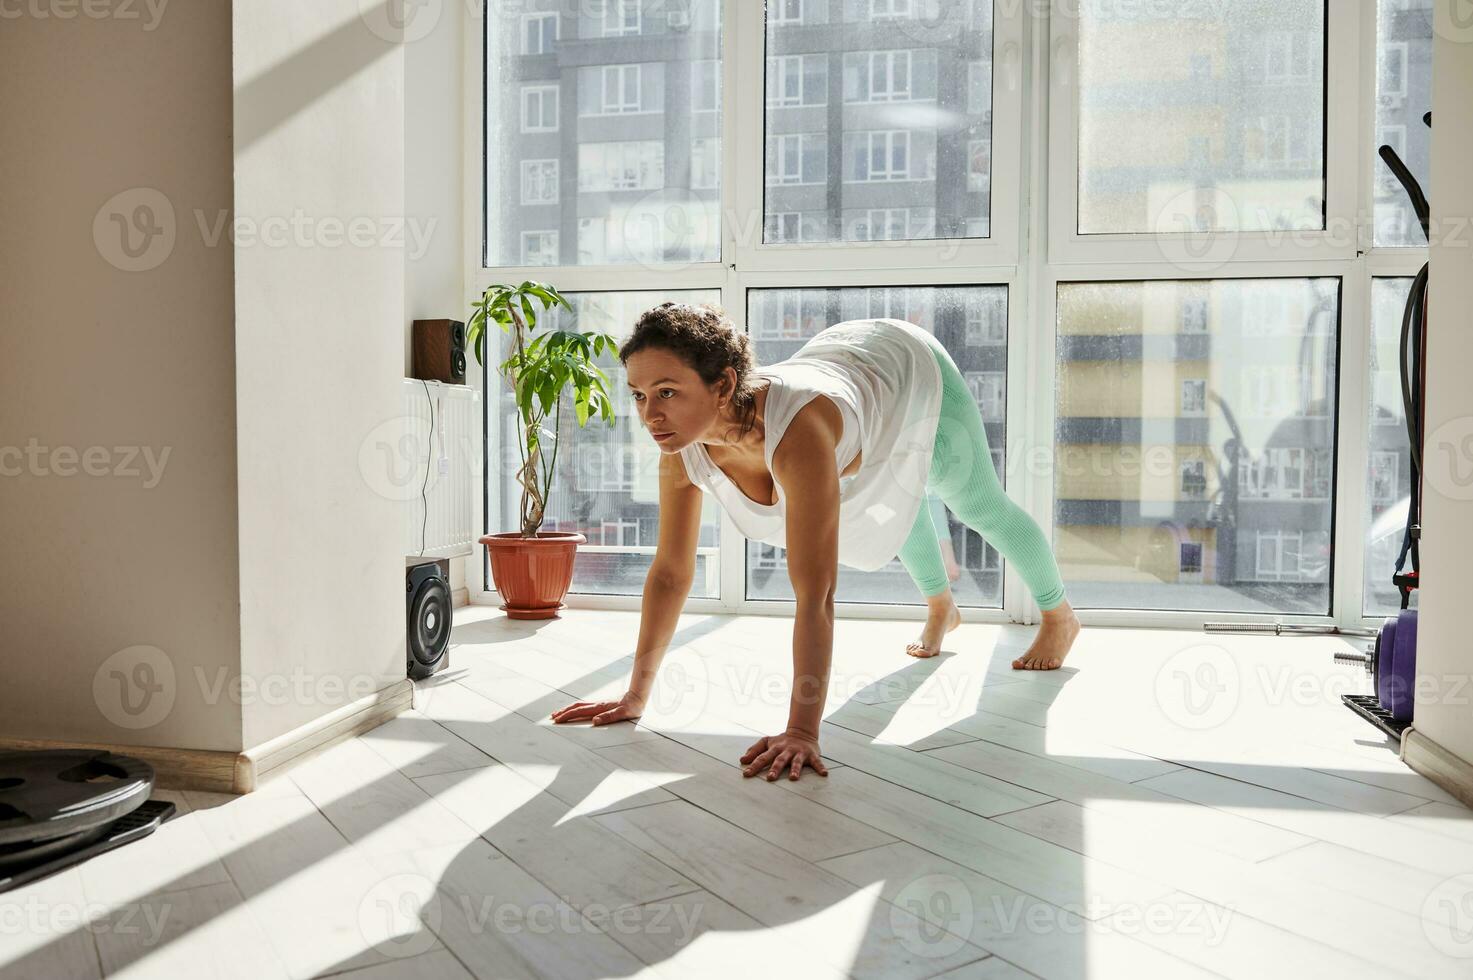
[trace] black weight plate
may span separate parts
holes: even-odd
[[[141,760],[100,750],[65,750],[0,752],[0,846],[33,843],[84,834],[132,812],[150,797],[154,778],[153,767]]]

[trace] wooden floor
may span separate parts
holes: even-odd
[[[553,726],[547,715],[573,698],[615,697],[625,689],[639,614],[569,609],[558,621],[511,622],[494,608],[459,609],[450,669],[418,687],[415,710],[367,734],[307,757],[248,797],[169,793],[182,814],[148,838],[0,898],[0,975],[26,977],[580,977],[906,978],[1471,977],[1473,966],[1473,817],[1452,798],[1402,765],[1379,735],[1338,703],[1365,680],[1330,657],[1345,641],[1087,628],[1064,670],[1039,674],[1008,669],[1035,630],[967,624],[947,636],[942,656],[918,662],[902,652],[918,623],[838,621],[830,705],[821,740],[831,775],[773,782],[741,778],[737,760],[756,738],[785,728],[793,624],[781,618],[684,615],[653,705],[639,724]]]

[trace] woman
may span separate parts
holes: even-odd
[[[764,769],[770,781],[785,769],[797,780],[806,764],[826,776],[817,743],[832,655],[833,593],[839,563],[872,571],[898,556],[929,604],[926,625],[905,651],[916,658],[937,655],[943,635],[960,624],[927,495],[933,493],[965,524],[984,535],[1020,573],[1043,613],[1043,624],[1029,649],[1011,664],[1016,669],[1059,668],[1079,631],[1050,548],[1037,524],[1004,494],[993,465],[980,412],[959,370],[938,340],[912,324],[892,319],[845,321],[821,331],[787,361],[756,369],[747,337],[716,306],[667,303],[643,313],[619,353],[638,412],[661,450],[659,543],[645,587],[640,639],[628,692],[617,702],[576,702],[550,716],[558,723],[592,719],[595,725],[640,717],[693,579],[703,491],[714,493],[746,537],[784,547],[795,598],[793,700],[786,733],[757,741],[742,757],[746,777]]]

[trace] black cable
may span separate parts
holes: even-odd
[[[1414,320],[1420,325],[1422,309],[1428,277],[1428,265],[1424,264],[1413,281],[1404,313],[1400,338],[1399,362],[1403,407],[1410,446],[1412,463],[1418,470],[1422,469],[1420,420],[1417,408],[1421,394],[1416,383],[1415,372],[1409,362],[1409,341]]]
[[[427,382],[421,379],[426,394],[429,413],[430,425],[428,442],[426,474],[422,486],[421,496],[424,507],[424,514],[422,522],[422,531],[421,550],[418,557],[423,557],[426,548],[428,511],[427,488],[431,465],[433,461],[434,405],[429,393]]]

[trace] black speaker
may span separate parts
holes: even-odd
[[[466,373],[466,331],[464,322],[448,319],[418,320],[413,321],[412,372],[414,378],[454,384],[464,384]]]
[[[423,679],[443,669],[448,663],[447,653],[453,621],[448,558],[406,558],[407,626],[407,673],[410,678]]]

